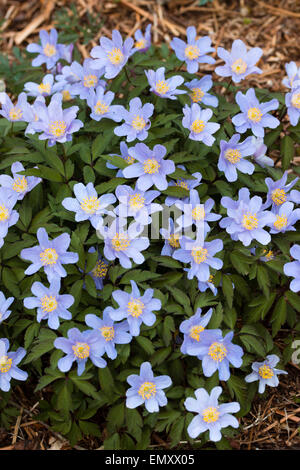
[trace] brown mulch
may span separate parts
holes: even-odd
[[[150,21],[153,25],[153,43],[169,42],[173,36],[185,37],[185,28],[190,25],[195,25],[199,36],[208,35],[212,38],[214,47],[222,46],[229,49],[233,40],[239,38],[243,39],[249,47],[260,46],[264,52],[260,65],[263,70],[262,75],[252,76],[249,81],[251,85],[276,91],[283,90],[281,82],[285,74],[284,63],[295,60],[300,66],[300,2],[296,0],[233,0],[229,1],[215,0],[199,7],[200,0],[121,0],[117,1],[93,0],[0,0],[0,24],[0,43],[1,53],[6,52],[10,58],[13,46],[25,47],[28,43],[36,41],[40,29],[49,29],[55,26],[53,13],[64,6],[72,16],[70,6],[75,5],[81,22],[85,22],[87,13],[99,15],[104,21],[96,36],[88,45],[84,46],[78,41],[77,45],[84,58],[88,57],[90,49],[97,44],[99,37],[103,35],[110,36],[112,29],[117,28],[125,36],[132,36],[138,28],[144,29]],[[267,399],[257,397],[249,414],[241,420],[241,434],[230,442],[234,449],[300,449],[300,379],[298,366],[291,365],[287,368],[289,376],[280,376],[280,384],[278,388],[268,388]],[[72,449],[63,436],[52,431],[48,425],[36,419],[39,401],[31,402],[18,385],[14,392],[13,399],[20,413],[9,432],[0,429],[0,450],[59,450]],[[72,448],[79,449],[101,449],[101,439],[87,438]],[[154,448],[169,446],[159,438]],[[216,64],[220,64],[215,52]],[[212,70],[208,65],[203,70]]]
[[[176,35],[184,37],[186,27],[195,24],[199,35],[210,35],[214,45],[229,48],[234,39],[241,38],[250,46],[259,46],[265,51],[260,64],[264,74],[251,77],[250,84],[275,90],[282,89],[281,81],[285,73],[284,64],[290,60],[300,61],[300,44],[299,40],[300,22],[300,2],[296,0],[231,0],[225,1],[219,0],[207,1],[206,5],[199,6],[201,0],[120,0],[116,1],[94,0],[0,0],[0,19],[5,18],[0,30],[0,49],[9,53],[14,45],[25,46],[36,39],[40,29],[49,29],[54,26],[53,13],[64,6],[72,16],[71,6],[75,4],[81,22],[85,22],[87,13],[96,15],[103,19],[103,25],[94,39],[86,47],[78,42],[81,53],[86,57],[101,35],[110,35],[112,29],[117,28],[126,36],[132,36],[138,28],[144,28],[150,21],[153,25],[153,39],[155,43],[168,42]],[[217,64],[222,62],[217,59]]]

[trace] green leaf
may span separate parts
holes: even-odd
[[[285,135],[282,139],[281,142],[281,146],[282,164],[282,168],[283,170],[287,170],[289,168],[290,164],[294,157],[294,152],[295,144],[293,140],[289,135]]]
[[[282,296],[277,302],[275,307],[271,318],[272,328],[272,336],[274,337],[278,332],[282,325],[285,323],[287,314],[287,308],[286,299]]]

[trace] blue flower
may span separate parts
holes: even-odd
[[[230,376],[230,369],[229,367],[230,363],[233,367],[237,368],[241,367],[243,360],[242,362],[243,351],[241,347],[232,343],[232,340],[234,333],[232,332],[227,333],[224,338],[221,330],[217,329],[215,330],[210,330],[200,343],[191,348],[191,353],[196,352],[198,353],[198,357],[202,362],[203,373],[206,377],[210,377],[218,370],[220,380],[227,381]]]
[[[286,87],[291,89],[294,88],[294,84],[299,80],[300,80],[300,67],[298,68],[295,62],[291,61],[291,62],[285,64],[285,68],[287,73],[287,77],[285,77],[282,81],[282,82]]]
[[[205,315],[201,316],[202,309],[198,308],[195,314],[188,319],[181,322],[179,329],[184,335],[184,340],[181,347],[181,351],[183,354],[194,355],[199,355],[195,350],[197,349],[197,345],[201,344],[208,330],[204,330],[211,318],[212,314],[212,308],[208,310],[208,311]]]
[[[114,133],[118,136],[127,136],[127,142],[131,142],[136,139],[140,140],[144,140],[148,137],[148,132],[147,132],[151,125],[150,118],[153,114],[154,108],[153,104],[149,103],[142,105],[140,98],[136,97],[130,101],[129,106],[129,112],[125,108],[120,111],[120,115],[123,121],[124,118],[125,123],[118,127],[114,128]]]
[[[253,362],[252,367],[253,372],[246,376],[245,379],[246,382],[250,382],[259,381],[259,393],[264,393],[266,385],[273,387],[277,387],[279,383],[278,376],[280,374],[286,374],[288,372],[274,368],[279,361],[279,357],[274,354],[267,356],[263,362]]]
[[[294,209],[294,204],[291,202],[285,202],[280,206],[278,211],[274,215],[274,220],[268,224],[271,229],[270,232],[271,234],[276,233],[283,233],[287,231],[296,231],[296,229],[293,225],[300,219],[300,208],[295,210]]]
[[[0,291],[0,324],[10,316],[11,312],[11,310],[8,310],[8,309],[13,302],[14,301],[14,297],[10,297],[6,299],[2,291]]]
[[[295,244],[291,247],[290,252],[291,256],[296,260],[285,264],[283,268],[285,276],[289,276],[294,277],[290,284],[290,289],[294,292],[299,292],[300,290],[300,245]]]
[[[177,99],[176,95],[180,94],[184,94],[187,92],[176,88],[184,82],[184,78],[178,75],[173,76],[167,80],[165,77],[165,67],[160,67],[155,71],[151,69],[146,71],[145,72],[148,82],[150,86],[150,91],[162,98],[168,98],[173,100]]]
[[[56,144],[56,142],[64,143],[72,140],[72,133],[76,132],[83,126],[83,122],[75,117],[79,109],[76,105],[64,110],[62,108],[62,101],[63,97],[61,93],[57,93],[52,96],[49,106],[48,107],[41,101],[37,101],[35,104],[35,110],[38,118],[39,119],[31,123],[31,129],[37,132],[42,132],[39,136],[39,140],[48,140],[48,146],[52,146]]]
[[[188,105],[184,105],[183,112],[184,116],[182,120],[182,125],[190,131],[189,135],[189,139],[203,142],[206,146],[212,146],[215,140],[215,139],[212,135],[220,128],[220,124],[213,122],[208,122],[211,117],[212,117],[213,113],[211,109],[207,109],[201,110],[200,106],[196,103],[193,103],[190,108]]]
[[[194,79],[189,82],[185,82],[184,85],[191,90],[189,95],[191,99],[192,103],[200,103],[208,106],[217,107],[218,105],[218,98],[208,93],[208,91],[212,88],[213,84],[212,79],[210,75],[206,75],[199,79]]]
[[[168,182],[168,187],[176,186],[185,189],[189,191],[199,186],[202,176],[200,172],[196,172],[191,175],[195,178],[193,179],[180,179],[176,180],[176,182],[172,180]],[[176,197],[168,196],[165,200],[165,205],[169,207],[179,201],[180,200]],[[187,197],[180,199],[183,203],[188,203],[189,198],[187,195]],[[185,171],[186,169],[184,165],[178,165],[177,168],[179,168]]]
[[[104,227],[100,227],[99,231],[104,240],[104,254],[106,258],[111,261],[118,258],[122,267],[129,269],[132,265],[130,258],[137,264],[143,263],[145,259],[141,252],[142,251],[148,248],[150,243],[148,237],[139,237],[143,230],[143,228],[140,224],[132,223],[129,225],[128,230],[124,228],[124,220],[117,219],[114,220],[109,228]]]
[[[72,328],[67,331],[68,338],[56,338],[53,345],[58,349],[60,349],[67,355],[58,360],[58,367],[62,372],[66,372],[70,370],[74,361],[77,361],[77,373],[79,377],[84,372],[86,363],[89,358],[96,367],[101,368],[105,368],[107,364],[105,360],[102,358],[103,352],[102,344],[99,340],[99,335],[93,330],[86,330],[81,332],[76,328]]]
[[[263,139],[252,136],[252,143],[255,147],[255,151],[252,156],[254,163],[255,163],[259,165],[263,168],[267,166],[269,166],[273,167],[274,165],[274,160],[271,158],[266,156],[267,147],[264,143]]]
[[[295,88],[292,89],[290,93],[287,93],[285,99],[285,103],[287,107],[287,110],[291,125],[296,126],[299,120],[300,116],[300,77],[299,79],[295,84]]]
[[[263,53],[263,49],[256,47],[250,49],[247,53],[247,48],[243,41],[239,39],[233,41],[232,48],[230,53],[221,47],[218,47],[217,52],[219,57],[225,61],[225,65],[216,67],[215,71],[219,76],[226,77],[230,76],[235,83],[238,83],[249,75],[252,74],[261,74],[262,72],[255,64],[259,61]]]
[[[263,138],[264,136],[264,129],[265,127],[274,129],[279,126],[280,122],[278,119],[270,115],[267,111],[276,110],[279,105],[278,99],[274,99],[264,103],[260,103],[256,97],[254,89],[250,88],[244,95],[241,91],[237,92],[235,99],[240,108],[241,112],[232,118],[232,121],[235,126],[238,133],[244,133],[250,128],[255,136]]]
[[[108,306],[105,310],[113,320],[118,321],[126,319],[129,325],[129,331],[132,336],[138,336],[140,333],[140,327],[143,323],[148,326],[153,326],[156,320],[156,316],[153,312],[153,310],[157,311],[161,309],[161,302],[159,299],[153,298],[154,289],[146,289],[143,295],[141,295],[139,290],[135,281],[131,280],[131,286],[132,290],[130,294],[120,290],[114,291],[112,294],[113,299],[118,303],[119,307],[118,310]]]
[[[5,392],[10,391],[10,380],[13,378],[17,380],[25,381],[28,376],[27,372],[21,370],[17,366],[22,360],[26,353],[25,349],[20,347],[17,351],[13,352],[9,352],[9,340],[5,338],[1,338],[0,341],[0,389]]]
[[[198,290],[199,288],[200,292],[204,292],[209,288],[213,294],[215,296],[216,296],[218,291],[217,287],[213,284],[214,276],[212,275],[211,274],[208,280],[209,281],[204,282],[198,281]]]
[[[41,83],[40,84],[33,82],[29,82],[25,83],[24,88],[28,95],[29,96],[37,97],[40,96],[49,96],[57,92],[59,92],[63,89],[64,83],[62,82],[58,82],[54,84],[54,78],[52,74],[49,74],[45,75]]]
[[[191,26],[186,29],[187,35],[187,44],[182,40],[178,38],[174,38],[170,43],[171,48],[174,50],[176,55],[179,60],[186,62],[187,67],[187,71],[192,74],[196,73],[198,70],[199,64],[203,63],[212,64],[216,63],[214,59],[206,54],[216,51],[211,46],[211,39],[207,36],[201,37],[203,38],[196,39],[196,28],[193,26]]]
[[[108,270],[109,263],[103,258],[99,255],[96,263],[93,269],[88,273],[92,278],[94,280],[95,286],[97,290],[102,290],[103,288],[103,281],[107,274]],[[93,253],[97,250],[93,247],[92,247],[88,250],[89,253]]]
[[[17,211],[12,209],[16,203],[18,198],[17,194],[12,192],[11,189],[1,187],[0,190],[0,248],[2,247],[4,242],[4,238],[8,232],[8,228],[16,224],[19,218],[19,215]]]
[[[171,386],[172,382],[171,378],[166,375],[154,377],[150,362],[145,362],[141,364],[140,371],[140,375],[133,374],[128,376],[127,381],[131,387],[126,391],[126,408],[135,408],[144,403],[147,410],[150,413],[159,411],[159,407],[165,406],[168,402],[163,389]]]
[[[234,241],[240,240],[244,246],[249,246],[252,240],[255,239],[260,243],[266,246],[271,240],[270,234],[263,229],[263,227],[274,221],[274,214],[268,211],[263,211],[262,200],[259,196],[255,196],[250,199],[250,194],[248,188],[242,188],[239,192],[239,199],[236,201],[228,197],[222,197],[221,201],[221,205],[227,209],[228,217],[223,218],[219,223],[221,228],[225,228],[227,233],[229,234]]]
[[[134,157],[130,156],[129,154],[129,150],[127,144],[124,142],[120,142],[120,151],[121,155],[117,155],[124,159],[128,164],[129,165],[133,164],[134,162]],[[106,165],[107,168],[112,169],[117,169],[117,167],[116,167],[109,162],[107,162]],[[123,171],[120,169],[119,169],[116,175],[116,177],[123,177]],[[115,155],[113,154],[112,154],[110,155]]]
[[[87,103],[92,111],[90,115],[91,118],[97,121],[99,121],[104,118],[110,119],[116,122],[120,122],[122,118],[121,113],[123,109],[123,106],[117,105],[110,105],[115,96],[113,92],[109,91],[105,93],[105,89],[101,86],[98,86],[96,90],[90,90],[89,95],[87,99]]]
[[[158,144],[154,146],[153,151],[146,145],[142,143],[139,143],[129,149],[129,155],[138,161],[126,167],[123,171],[123,176],[126,178],[138,178],[136,183],[139,190],[146,191],[154,184],[160,191],[165,190],[168,186],[166,175],[173,173],[175,170],[175,163],[171,160],[163,160],[167,151],[165,146]]]
[[[9,97],[6,93],[2,92],[0,94],[0,103],[2,104],[2,108],[0,111],[0,115],[4,117],[8,120],[12,122],[23,121],[30,122],[32,113],[30,104],[27,101],[27,96],[25,92],[20,93],[18,96],[17,103],[14,105]]]
[[[136,223],[138,223],[144,226],[149,224],[153,221],[150,215],[158,211],[162,211],[162,206],[159,204],[151,202],[160,195],[160,191],[141,191],[136,188],[134,189],[126,185],[119,185],[116,190],[115,193],[120,203],[115,210],[115,214],[122,218],[134,217]]]
[[[19,173],[25,170],[21,162],[14,162],[11,167],[11,171],[14,177],[10,177],[9,175],[0,175],[0,185],[4,188],[6,188],[12,192],[12,193],[17,195],[17,200],[22,200],[27,193],[31,191],[34,187],[42,181],[42,179],[34,176],[28,176],[20,175]]]
[[[109,307],[103,311],[103,319],[100,318],[93,314],[86,314],[85,319],[86,324],[94,330],[97,334],[99,338],[98,344],[102,346],[102,354],[106,353],[110,359],[114,360],[117,356],[116,344],[127,344],[131,342],[132,338],[131,334],[128,332],[129,328],[128,322],[126,320],[119,323],[115,323],[111,318],[107,311]]]
[[[60,286],[61,282],[59,276],[50,282],[49,288],[45,287],[41,282],[34,282],[31,288],[31,291],[34,295],[34,297],[28,297],[24,299],[24,304],[25,308],[32,309],[37,308],[37,320],[39,323],[43,320],[48,320],[48,326],[53,329],[58,329],[60,325],[59,318],[70,320],[73,315],[67,310],[74,302],[74,296],[67,294],[59,294]]]
[[[283,203],[287,201],[291,201],[297,204],[300,204],[300,193],[298,190],[294,190],[290,191],[300,178],[296,178],[288,184],[286,185],[288,174],[286,170],[280,180],[274,181],[270,178],[264,179],[268,189],[267,197],[266,201],[263,206],[263,210],[271,206],[274,213],[277,213],[280,207]]]
[[[206,200],[204,204],[201,204],[198,192],[194,188],[190,192],[190,196],[188,202],[179,201],[175,204],[183,213],[176,221],[180,228],[184,228],[191,227],[194,223],[197,228],[203,228],[205,234],[210,231],[210,227],[207,222],[220,220],[221,215],[210,212],[214,204],[214,200],[210,198]]]
[[[220,150],[221,150],[218,163],[218,169],[224,172],[226,179],[230,182],[236,181],[238,177],[237,170],[243,173],[250,174],[254,172],[255,167],[252,163],[248,161],[243,158],[254,154],[255,148],[251,137],[246,138],[244,141],[239,143],[240,138],[240,134],[234,134],[228,142],[224,140],[220,140]]]
[[[184,405],[188,411],[198,413],[192,420],[187,429],[188,434],[191,438],[195,438],[200,434],[208,430],[210,440],[216,442],[222,439],[221,429],[230,426],[236,428],[239,426],[239,421],[230,413],[235,413],[240,410],[240,406],[238,402],[225,403],[219,404],[218,402],[218,398],[222,392],[222,387],[213,387],[210,396],[204,388],[200,388],[195,391],[196,399],[190,397],[185,400]]]
[[[92,67],[96,69],[102,68],[104,65],[105,69],[105,78],[109,78],[108,79],[116,77],[121,70],[127,62],[130,55],[131,55],[133,44],[134,42],[132,38],[128,38],[123,42],[122,37],[119,31],[113,29],[112,34],[112,41],[106,37],[100,37],[100,46],[95,46],[91,51],[91,56],[96,59],[93,63]]]
[[[113,194],[106,194],[99,197],[99,199],[93,183],[89,182],[86,186],[82,183],[78,183],[74,185],[73,190],[76,197],[74,198],[67,197],[62,202],[63,207],[68,210],[75,212],[75,221],[80,222],[88,219],[94,228],[97,228],[98,224],[103,222],[102,216],[105,214],[113,214],[106,208],[112,204],[117,200]]]
[[[183,231],[179,228],[175,229],[175,225],[172,219],[170,218],[169,217],[168,223],[168,227],[167,229],[163,228],[160,229],[160,233],[165,240],[164,245],[161,252],[161,255],[166,256],[172,256],[175,250],[176,249],[180,248],[180,240],[182,232]]]
[[[77,78],[76,82],[71,84],[70,91],[71,95],[79,95],[80,99],[86,99],[89,97],[92,90],[94,91],[97,87],[105,83],[100,78],[104,73],[105,70],[104,67],[97,69],[92,68],[93,60],[91,59],[85,59],[82,65],[75,61],[71,64],[70,68],[70,72]]]
[[[218,258],[215,258],[214,255],[223,249],[223,243],[221,239],[216,239],[210,242],[206,242],[202,243],[199,239],[193,240],[190,238],[183,236],[180,240],[180,248],[173,253],[172,257],[184,263],[190,263],[190,267],[188,271],[188,279],[193,279],[195,275],[199,281],[204,282],[209,281],[210,273],[210,267],[217,270],[221,269],[223,265],[223,261]]]
[[[134,49],[132,50],[132,54],[138,51],[139,52],[143,53],[147,52],[151,45],[151,24],[147,24],[144,36],[139,28],[134,34],[135,38]]]
[[[67,274],[62,265],[65,264],[76,263],[79,258],[77,253],[71,252],[67,252],[70,242],[70,234],[64,233],[51,241],[48,239],[48,235],[44,227],[37,230],[37,237],[40,244],[31,248],[26,248],[22,250],[20,254],[21,258],[31,261],[33,263],[26,269],[25,274],[28,275],[35,274],[42,266],[49,282],[58,277],[66,277]]]
[[[36,67],[41,65],[45,63],[48,70],[52,69],[55,65],[57,61],[61,58],[61,49],[58,47],[60,46],[57,42],[58,35],[56,29],[51,29],[50,34],[48,34],[46,30],[41,30],[39,34],[41,43],[41,45],[34,43],[29,44],[26,49],[29,53],[38,53],[38,55],[32,62],[32,66]]]

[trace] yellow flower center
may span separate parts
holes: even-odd
[[[263,115],[261,111],[257,108],[255,107],[248,109],[248,118],[252,121],[256,123],[260,121]]]
[[[108,112],[109,108],[109,105],[106,104],[100,100],[99,99],[94,107],[94,110],[95,114],[100,115],[102,115]]]
[[[185,55],[189,60],[193,60],[198,58],[200,55],[200,51],[198,47],[194,45],[188,45],[185,49]]]
[[[122,233],[116,233],[116,234],[111,241],[113,249],[117,251],[123,251],[127,249],[130,244],[130,240],[127,235],[128,234]]]
[[[108,270],[108,266],[101,260],[97,262],[96,265],[92,271],[93,276],[95,277],[104,278],[106,275]]]
[[[218,409],[214,407],[209,407],[202,411],[202,415],[203,419],[206,423],[209,423],[216,422],[219,418],[220,413],[216,410]]]
[[[94,214],[99,208],[99,201],[97,197],[94,196],[89,198],[84,198],[80,205],[82,210],[89,214]]]
[[[66,123],[63,121],[52,121],[49,127],[49,131],[52,135],[56,137],[60,137],[63,136],[66,130]]]
[[[225,157],[230,163],[235,164],[239,162],[242,156],[240,152],[236,149],[228,149],[225,154]]]
[[[98,81],[97,75],[91,74],[89,75],[84,76],[84,86],[88,88],[95,87]]]
[[[9,217],[9,211],[4,205],[0,205],[0,221],[4,221],[8,219]]]
[[[45,93],[50,94],[51,90],[51,85],[49,83],[45,84],[41,83],[38,87],[39,93],[41,94]]]
[[[140,387],[138,391],[138,394],[141,395],[144,400],[146,399],[150,399],[150,398],[155,396],[156,394],[156,385],[152,382],[144,382]]]
[[[52,265],[56,263],[58,258],[58,255],[55,249],[50,248],[48,248],[43,251],[43,252],[40,253],[40,258],[43,265]]]
[[[112,341],[115,335],[114,327],[112,326],[107,326],[100,328],[100,330],[102,335],[105,339],[105,341]]]
[[[266,259],[267,257],[267,261],[274,259],[274,254],[272,250],[269,250],[267,253],[267,250],[263,250],[265,251],[262,253],[266,253],[265,256]]]
[[[14,107],[10,109],[9,116],[12,121],[20,120],[22,118],[23,114],[22,110],[19,108]]]
[[[120,64],[123,60],[124,56],[122,52],[119,48],[115,48],[108,53],[108,57],[111,63],[114,65]]]
[[[15,179],[12,187],[14,191],[17,191],[18,193],[22,193],[26,191],[28,186],[28,184],[26,179],[23,175],[23,177],[19,177]]]
[[[286,201],[287,197],[285,191],[282,189],[275,189],[272,193],[271,199],[277,206],[282,204]]]
[[[203,262],[207,259],[208,254],[208,250],[204,248],[200,247],[194,247],[191,253],[194,260],[197,264],[199,264]]]
[[[180,187],[187,190],[188,191],[189,189],[187,183],[184,181],[178,181],[174,184],[178,187]]]
[[[208,281],[206,282],[211,283],[213,284],[214,276],[212,275],[210,275]]]
[[[233,72],[239,75],[245,73],[247,68],[247,64],[243,59],[239,58],[232,64],[231,68]]]
[[[156,85],[155,89],[157,93],[162,95],[166,94],[169,90],[169,86],[165,80],[161,80],[157,82]]]
[[[143,302],[142,302],[138,299],[133,299],[128,302],[128,314],[136,318],[140,316],[143,312],[144,306]]]
[[[194,326],[190,329],[189,336],[193,339],[199,342],[200,338],[200,333],[204,331],[204,327],[200,325],[195,325],[197,326]]]
[[[203,97],[205,93],[200,89],[202,88],[192,88],[190,96],[191,96],[192,101],[196,103],[202,100]]]
[[[134,157],[133,157],[129,155],[124,159],[129,163],[127,164],[131,164],[130,165],[134,163]]]
[[[139,131],[143,130],[146,125],[146,122],[142,116],[136,115],[132,121],[132,126],[138,131]]]
[[[7,356],[2,356],[0,359],[0,372],[3,373],[7,373],[10,369],[12,366],[12,359]]]
[[[69,91],[68,90],[64,90],[61,92],[63,97],[63,101],[67,101],[71,100],[71,96]]]
[[[281,229],[286,227],[287,225],[287,221],[288,221],[286,216],[285,215],[279,216],[278,214],[275,223],[274,221],[274,226],[277,230],[281,230]]]
[[[41,298],[42,309],[44,312],[48,312],[48,313],[53,311],[56,310],[57,306],[58,305],[55,297],[53,296],[48,297],[46,294],[43,298]]]
[[[203,120],[196,119],[193,123],[192,122],[191,129],[192,131],[197,134],[203,131],[205,127],[205,124]]]
[[[263,366],[259,367],[259,375],[264,379],[269,379],[273,377],[274,376],[274,372],[273,371],[268,365],[264,364]]]
[[[218,362],[222,362],[225,357],[226,357],[227,353],[227,349],[223,344],[218,342],[215,342],[210,346],[208,354],[213,360]]]
[[[88,344],[86,343],[77,342],[76,345],[73,345],[72,348],[75,356],[79,358],[80,359],[84,359],[88,357],[89,357],[90,352],[90,348]]]
[[[300,109],[300,92],[298,93],[293,94],[291,101],[292,104],[295,108]]]
[[[147,159],[144,163],[144,172],[149,174],[153,174],[158,172],[160,167],[160,165],[156,159],[152,158],[153,159]]]
[[[137,49],[141,49],[145,48],[146,44],[146,40],[144,38],[140,40],[135,42],[135,46]]]
[[[200,206],[196,206],[192,211],[192,218],[197,221],[202,220],[203,220],[205,216],[205,212],[204,207]]]
[[[244,213],[242,223],[243,227],[247,229],[248,230],[252,230],[257,228],[258,226],[258,220],[256,216],[256,213],[253,214],[249,212],[245,214]]]
[[[56,50],[55,46],[54,46],[50,44],[48,42],[44,48],[44,53],[47,57],[51,57],[56,54]]]
[[[134,210],[137,211],[143,208],[144,207],[145,199],[144,197],[137,193],[137,194],[130,196],[129,203],[130,207]]]
[[[179,237],[180,239],[179,234],[171,234],[168,240],[169,243],[171,247],[175,248],[179,248],[180,246],[179,239]]]

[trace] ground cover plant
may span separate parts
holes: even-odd
[[[238,418],[249,412],[256,392],[268,394],[268,386],[275,386],[292,354],[299,329],[300,246],[299,227],[299,169],[291,164],[299,138],[300,73],[295,63],[286,64],[286,95],[247,87],[247,75],[261,72],[258,63],[263,52],[258,48],[249,49],[241,40],[234,41],[230,52],[220,47],[216,51],[225,64],[216,68],[213,76],[201,74],[201,63],[213,63],[214,46],[208,37],[196,38],[195,28],[188,27],[186,42],[174,37],[169,45],[151,46],[151,26],[124,41],[116,30],[91,50],[91,58],[82,61],[78,50],[59,41],[55,30],[40,32],[40,43],[28,45],[26,60],[15,50],[19,64],[6,91],[1,93],[1,174],[0,178],[1,268],[1,307],[0,376],[2,425],[8,426],[16,413],[9,397],[17,379],[35,384],[35,393],[42,393],[40,418],[74,444],[87,434],[103,438],[105,449],[143,449],[149,447],[153,431],[166,437],[174,447],[183,439],[192,446],[228,448],[228,439],[238,433]],[[283,325],[289,332],[283,352],[273,341]],[[280,148],[282,170],[266,154]],[[144,231],[159,220],[155,234]],[[175,207],[170,217],[156,217]],[[108,218],[112,222],[109,228],[101,223]],[[3,58],[2,68],[9,67]]]

